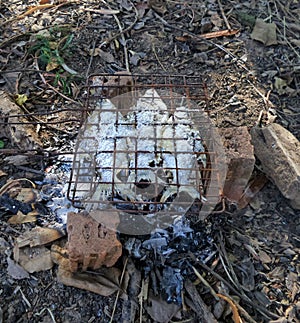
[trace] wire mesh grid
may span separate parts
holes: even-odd
[[[222,194],[222,171],[220,165],[222,155],[218,138],[210,121],[204,111],[207,107],[205,87],[199,78],[176,75],[172,76],[152,75],[101,74],[91,76],[85,91],[86,99],[82,117],[82,127],[78,135],[68,192],[68,198],[74,203],[88,210],[113,208],[132,215],[171,214],[176,215],[180,212],[208,212],[220,201]]]

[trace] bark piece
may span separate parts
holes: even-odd
[[[284,196],[291,201],[292,206],[297,209],[300,209],[300,142],[287,130],[278,124],[274,123],[262,128],[254,127],[251,131],[252,141],[254,145],[255,154],[262,164],[263,169],[267,176],[271,178]]]
[[[193,303],[196,310],[197,318],[201,319],[202,322],[206,322],[217,323],[217,321],[206,304],[204,302],[198,292],[195,285],[188,279],[185,282],[185,288]]]

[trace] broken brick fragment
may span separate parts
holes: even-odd
[[[103,266],[112,267],[122,254],[122,246],[116,235],[116,227],[118,223],[118,213],[113,211],[110,212],[102,210],[95,210],[90,214],[86,212],[75,213],[69,211],[67,219],[68,243],[67,246],[69,256],[70,269],[73,273],[79,270],[86,271],[88,268],[96,270]]]
[[[251,137],[246,126],[242,127],[228,128],[219,129],[220,135],[223,141],[228,167],[226,178],[223,191],[225,197],[234,202],[238,202],[242,195],[245,189],[253,171],[255,162],[254,149],[251,143]]]

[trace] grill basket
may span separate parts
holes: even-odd
[[[81,126],[75,148],[71,177],[69,182],[68,197],[74,204],[91,212],[98,210],[109,210],[120,215],[122,232],[138,234],[147,231],[146,226],[165,227],[178,217],[184,214],[199,220],[204,219],[221,200],[225,169],[224,155],[221,141],[205,111],[208,110],[204,83],[195,77],[150,75],[103,74],[90,76],[85,92],[85,108],[82,115]]]

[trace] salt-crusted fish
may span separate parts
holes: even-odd
[[[87,209],[103,206],[103,202],[113,198],[142,203],[152,201],[164,203],[183,193],[187,194],[193,199],[205,199],[200,195],[201,175],[199,164],[206,168],[205,150],[203,146],[199,132],[195,127],[187,107],[183,106],[175,107],[172,112],[154,89],[149,89],[144,94],[129,111],[124,117],[109,100],[102,100],[92,114],[88,117],[85,129],[79,134],[77,153],[80,165],[78,175],[78,183],[85,182],[85,187],[91,188],[83,196],[86,201]],[[156,189],[150,189],[151,183]],[[93,200],[96,204],[88,203]]]

